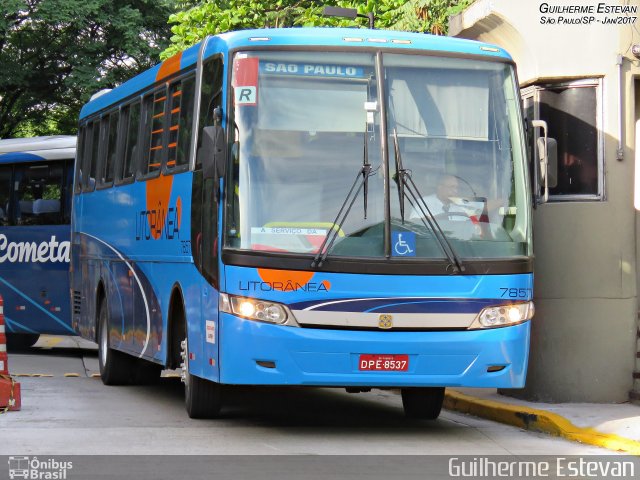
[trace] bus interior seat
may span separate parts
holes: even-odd
[[[33,213],[37,215],[47,213],[56,213],[60,212],[60,201],[56,199],[38,199],[33,202]]]
[[[19,214],[29,214],[29,215],[33,214],[33,201],[31,200],[19,200],[18,205]]]

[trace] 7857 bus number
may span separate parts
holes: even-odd
[[[511,298],[528,299],[532,297],[532,288],[500,288],[501,295],[499,296],[502,298]]]

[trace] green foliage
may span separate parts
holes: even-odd
[[[360,14],[374,12],[377,28],[446,34],[447,16],[457,13],[470,4],[472,0],[297,0],[138,0],[0,0],[2,15],[0,19],[0,138],[54,134],[75,133],[80,108],[92,94],[103,88],[111,88],[156,63],[161,51],[163,59],[200,41],[207,35],[248,28],[317,26],[367,27],[367,18],[349,19],[322,17],[322,9],[326,5],[357,9]]]
[[[474,0],[410,0],[403,5],[399,10],[399,20],[393,27],[394,29],[410,31],[430,33],[440,35],[446,35],[448,28],[448,18],[464,10]]]
[[[166,21],[176,4],[171,0],[0,0],[4,15],[0,20],[0,132],[0,138],[63,133],[75,134],[79,110],[92,94],[103,88],[111,88],[156,63],[160,52],[167,47],[170,32]]]
[[[168,20],[172,25],[171,46],[162,53],[162,58],[166,58],[202,40],[207,36],[234,30],[271,27],[317,26],[340,26],[345,27],[368,26],[367,18],[347,19],[323,17],[322,12],[325,5],[347,8],[356,8],[360,14],[374,12],[376,19],[376,28],[442,34],[446,34],[448,23],[448,16],[459,12],[470,4],[473,0],[334,0],[320,1],[288,0],[265,1],[259,0],[207,0],[200,2],[180,0],[181,11],[172,15]]]

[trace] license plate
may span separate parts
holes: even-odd
[[[409,361],[409,356],[404,354],[402,355],[388,354],[384,355],[378,354],[361,354],[359,358],[359,371],[408,371]]]

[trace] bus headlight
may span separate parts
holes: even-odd
[[[242,297],[220,293],[220,311],[233,314],[247,319],[282,325],[298,326],[293,315],[286,305],[275,302],[262,300],[246,297]]]
[[[534,305],[532,301],[519,303],[509,304],[487,307],[481,311],[470,326],[469,329],[483,329],[509,326],[519,324],[531,319],[534,314]]]

